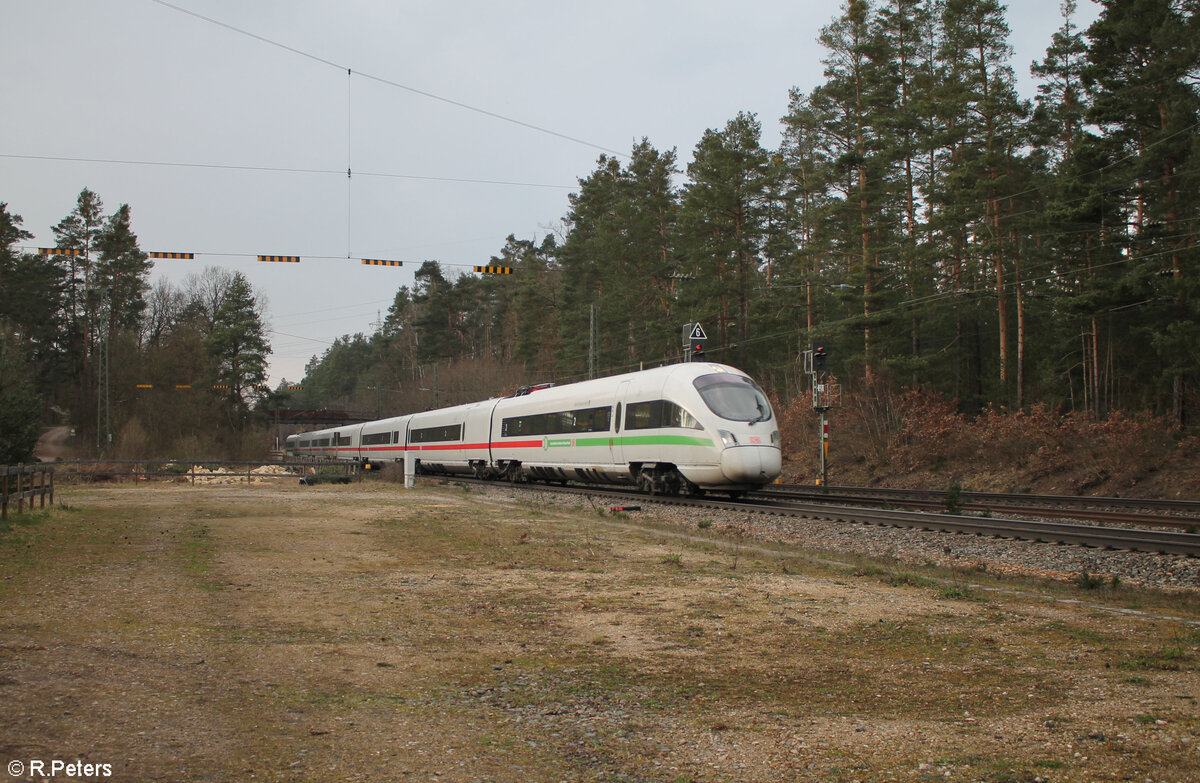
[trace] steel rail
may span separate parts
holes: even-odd
[[[1116,549],[1200,557],[1200,534],[1138,528],[1108,527],[1084,524],[980,517],[834,505],[828,503],[754,497],[742,500],[720,500],[705,498],[641,494],[629,489],[574,485],[564,486],[530,483],[505,486],[552,492],[558,491],[606,497],[635,499],[639,502],[716,509],[745,513],[757,513],[882,526],[957,533],[1044,543],[1058,543],[1104,549]],[[472,480],[455,478],[447,480],[476,482]],[[495,485],[495,482],[481,481],[477,483]]]
[[[1020,514],[1043,518],[1074,519],[1094,522],[1160,526],[1184,529],[1200,528],[1200,516],[1183,516],[1145,511],[1103,509],[1110,500],[1129,500],[1105,498],[1066,498],[1077,502],[1070,504],[1061,503],[1058,496],[1025,495],[1009,494],[994,496],[990,493],[963,493],[958,504],[960,510]],[[786,485],[774,485],[761,491],[761,496],[852,504],[876,505],[884,503],[901,505],[913,508],[944,509],[949,501],[949,493],[932,490],[900,490],[893,492],[877,492],[872,489],[834,488],[824,491]],[[1166,501],[1174,508],[1185,508],[1177,504],[1193,501]],[[1147,501],[1143,507],[1154,507],[1154,501]],[[1137,500],[1124,505],[1130,507],[1137,505]],[[1199,514],[1200,509],[1189,509]]]
[[[1057,506],[1092,509],[1099,508],[1153,509],[1159,511],[1169,511],[1200,520],[1200,501],[1176,499],[1119,497],[1113,496],[1047,495],[1024,493],[1006,493],[963,490],[958,495],[964,500],[974,500],[981,503],[1034,503],[1041,507]],[[883,498],[930,498],[942,501],[951,493],[945,490],[833,486],[822,489],[806,485],[780,485],[769,485],[768,490],[776,489],[788,492],[803,492],[818,496],[831,496],[852,495]]]

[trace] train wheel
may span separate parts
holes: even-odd
[[[525,483],[526,479],[521,470],[520,463],[514,460],[507,463],[504,468],[504,478],[513,483]]]

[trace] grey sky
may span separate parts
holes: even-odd
[[[200,253],[195,261],[157,261],[154,274],[177,281],[209,264],[241,271],[269,298],[273,381],[301,379],[305,362],[342,334],[367,331],[424,259],[441,260],[450,272],[488,263],[509,234],[538,241],[566,214],[570,191],[593,170],[601,148],[627,153],[642,136],[660,150],[676,149],[682,169],[705,128],[720,128],[740,110],[757,113],[765,147],[776,147],[790,87],[808,90],[823,80],[818,31],[839,12],[836,0],[573,1],[557,0],[408,2],[371,0],[170,0],[171,4],[310,54],[305,57],[148,0],[0,0],[0,68],[5,121],[0,124],[0,197],[35,236],[29,246],[52,246],[52,226],[68,213],[85,185],[100,194],[108,213],[129,202],[142,249]],[[1062,19],[1057,2],[1013,0],[1009,14],[1016,75],[1026,98],[1035,94],[1027,65],[1040,58]],[[376,77],[586,142],[567,140],[358,75]],[[301,255],[301,264],[258,264],[255,254]],[[403,269],[362,266],[363,257],[403,260]],[[1083,27],[1096,17],[1096,6],[1083,0],[1076,21]],[[2,156],[118,160],[120,164]]]

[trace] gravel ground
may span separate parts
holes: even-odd
[[[1124,585],[1169,590],[1200,591],[1200,559],[1183,556],[1091,548],[852,523],[688,507],[656,503],[644,497],[640,513],[683,529],[698,530],[701,523],[709,523],[717,530],[738,526],[756,540],[797,545],[816,552],[840,553],[917,565],[929,565],[962,570],[982,570],[1006,576],[1028,576],[1068,582],[1084,572],[1110,582],[1114,576]],[[594,505],[601,510],[613,504],[609,500],[586,497],[566,490],[518,489],[498,485],[485,490],[536,505]]]

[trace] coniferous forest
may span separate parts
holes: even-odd
[[[743,112],[705,133],[692,151],[658,150],[645,138],[624,157],[602,156],[578,185],[558,229],[538,243],[511,237],[486,264],[512,267],[513,275],[450,275],[433,259],[420,266],[412,287],[401,287],[377,332],[345,336],[308,364],[301,392],[266,393],[271,405],[347,407],[386,414],[477,399],[535,381],[568,381],[680,360],[682,325],[700,321],[709,335],[707,358],[744,368],[772,392],[782,412],[802,409],[808,386],[798,355],[813,342],[823,343],[847,401],[857,399],[866,443],[896,443],[917,400],[969,422],[1000,415],[1051,415],[1106,421],[1117,415],[1151,415],[1181,436],[1195,425],[1200,393],[1200,0],[1103,0],[1098,21],[1081,30],[1072,0],[1062,3],[1062,24],[1040,61],[1014,63],[1004,5],[998,0],[850,0],[820,31],[825,81],[789,97],[778,150],[762,146],[763,118]],[[213,270],[185,291],[147,291],[145,260],[129,241],[127,206],[108,217],[86,207],[82,193],[77,211],[54,230],[87,251],[88,269],[70,257],[40,260],[11,250],[21,235],[19,219],[3,213],[4,362],[32,367],[25,375],[46,404],[70,407],[78,420],[95,421],[96,351],[101,321],[122,361],[167,365],[195,358],[230,385],[204,416],[229,421],[229,433],[244,433],[264,366],[239,363],[242,336],[257,329],[254,293],[239,292],[241,321],[226,306],[238,282]],[[160,437],[152,413],[126,407],[148,444]],[[1038,87],[1033,101],[1018,95],[1015,74],[1030,68]],[[17,301],[11,280],[50,295]],[[190,422],[174,417],[175,438],[186,438]]]
[[[680,359],[680,326],[698,320],[709,334],[708,358],[744,368],[786,399],[804,389],[797,354],[814,341],[825,343],[837,375],[848,389],[878,382],[941,393],[971,414],[992,406],[1018,411],[1036,403],[1071,411],[1153,410],[1186,423],[1200,368],[1200,273],[1197,243],[1200,186],[1200,2],[1110,0],[1090,30],[1075,27],[1071,2],[1044,58],[1032,66],[1040,85],[1033,103],[1018,97],[1003,4],[994,0],[896,0],[880,3],[852,2],[822,30],[826,81],[808,94],[793,90],[779,150],[761,146],[761,118],[744,113],[705,133],[686,164],[643,139],[624,160],[604,155],[574,193],[561,232],[538,244],[512,238],[488,263],[513,267],[512,277],[447,277],[435,262],[422,267],[411,290],[402,287],[378,332],[347,337],[308,365],[304,393],[310,403],[354,395],[365,387],[432,386],[431,368],[488,362],[521,368],[521,379],[569,380]]]

